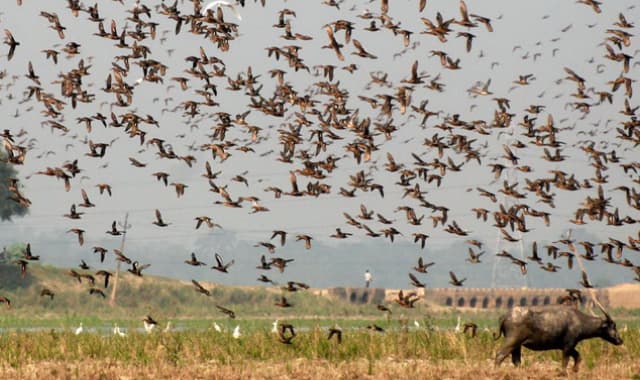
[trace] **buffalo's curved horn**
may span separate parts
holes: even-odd
[[[593,300],[594,302],[602,312],[605,316],[607,321],[612,321],[612,319],[600,302],[598,301],[597,297],[593,297]]]

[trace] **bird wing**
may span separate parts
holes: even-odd
[[[192,282],[195,287],[202,291],[203,291],[207,290],[200,284],[195,280],[192,279]]]
[[[226,308],[219,305],[216,305],[216,309],[217,308],[222,312],[228,315],[229,315],[230,318],[235,318],[235,313],[231,310]]]
[[[83,197],[84,202],[88,204],[89,203],[90,203],[88,196],[85,190],[83,189],[81,189],[82,199]]]
[[[353,43],[357,50],[362,53],[366,53],[366,52],[362,45],[357,39],[353,39]]]
[[[465,2],[461,0],[460,3],[460,10],[461,16],[463,20],[468,20],[468,16],[467,9]]]

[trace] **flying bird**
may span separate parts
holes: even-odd
[[[9,50],[7,58],[10,60],[13,58],[15,52],[16,46],[20,45],[20,43],[16,41],[14,37],[10,31],[6,29],[4,30],[5,34],[5,38],[4,43],[5,44],[9,46]]]
[[[236,318],[236,314],[231,310],[222,306],[218,305],[215,305],[218,310],[226,315],[231,319],[235,319]]]
[[[223,260],[222,256],[217,253],[215,253],[215,255],[216,265],[212,266],[211,269],[214,269],[224,273],[228,273],[228,271],[227,271],[230,266],[234,264],[235,260],[231,260],[231,261],[225,264]]]
[[[420,282],[414,274],[410,273],[408,274],[410,279],[411,285],[415,287],[419,287],[424,288],[426,285],[422,282]]]
[[[236,7],[234,2],[229,1],[225,0],[214,0],[207,4],[201,11],[201,15],[206,16],[208,11],[215,8],[224,7],[231,9],[236,18],[241,21],[242,17]]]
[[[155,210],[155,214],[156,220],[152,223],[160,227],[166,227],[171,224],[169,223],[165,223],[162,218],[162,216],[159,210],[157,209]]]
[[[451,284],[458,287],[463,285],[464,281],[466,281],[466,278],[459,280],[458,279],[455,274],[451,271],[449,271],[450,279],[450,284]]]
[[[192,284],[196,287],[195,288],[194,290],[199,293],[209,296],[211,295],[210,291],[203,287],[200,283],[195,280],[192,280]]]
[[[189,265],[194,266],[202,266],[207,265],[203,262],[198,260],[195,254],[195,252],[192,252],[189,260],[185,260],[184,262]]]

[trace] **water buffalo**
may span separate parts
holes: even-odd
[[[618,345],[624,343],[618,334],[616,324],[602,306],[598,305],[606,318],[587,315],[574,307],[563,305],[554,305],[552,306],[528,307],[515,307],[500,318],[499,333],[495,337],[496,341],[503,334],[505,338],[504,343],[496,354],[495,365],[499,366],[510,353],[515,366],[519,365],[521,361],[521,346],[534,350],[550,350],[555,349],[562,350],[562,367],[565,374],[570,356],[575,360],[573,370],[577,372],[581,358],[575,346],[584,339],[599,337],[613,344]]]

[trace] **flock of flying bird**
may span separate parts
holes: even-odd
[[[410,235],[418,250],[424,250],[431,235],[438,230],[468,242],[468,264],[478,264],[487,248],[449,214],[456,204],[438,204],[427,195],[459,174],[486,171],[498,187],[468,189],[478,195],[478,206],[465,212],[496,228],[504,241],[521,242],[531,223],[551,225],[557,201],[556,192],[571,192],[584,197],[568,223],[622,227],[636,223],[640,205],[640,155],[640,125],[633,102],[634,79],[630,76],[637,63],[631,53],[634,26],[622,13],[606,27],[601,50],[607,67],[613,66],[619,74],[600,86],[599,81],[562,65],[562,82],[573,84],[569,109],[581,120],[602,107],[618,107],[619,119],[600,123],[592,129],[562,121],[545,112],[545,104],[532,104],[525,110],[511,110],[511,99],[493,93],[490,80],[472,85],[467,94],[478,99],[491,96],[496,105],[491,119],[466,120],[463,109],[453,114],[430,108],[428,99],[447,91],[443,74],[429,75],[419,67],[456,72],[469,62],[474,40],[500,32],[494,19],[476,13],[460,0],[458,14],[446,15],[436,10],[433,18],[421,17],[430,8],[424,0],[414,2],[422,30],[406,30],[387,0],[377,1],[379,9],[362,11],[354,21],[341,18],[359,8],[348,9],[348,1],[324,0],[322,4],[335,10],[336,19],[324,26],[319,36],[294,32],[302,10],[282,9],[272,15],[265,11],[273,6],[261,1],[265,17],[273,16],[284,43],[265,48],[264,61],[234,75],[224,61],[224,54],[242,47],[242,8],[259,5],[217,0],[208,4],[193,0],[148,6],[138,0],[131,8],[119,1],[127,20],[101,13],[102,2],[87,6],[76,0],[68,0],[65,17],[47,9],[40,12],[41,22],[56,33],[62,43],[42,50],[44,59],[60,73],[48,84],[37,74],[45,63],[38,57],[30,57],[26,69],[9,65],[24,49],[23,37],[5,28],[0,88],[20,99],[21,112],[41,113],[42,125],[57,134],[53,138],[76,140],[66,148],[83,149],[84,157],[50,166],[56,151],[41,152],[39,157],[29,128],[18,129],[19,119],[4,123],[2,160],[18,169],[34,158],[48,164],[34,174],[61,180],[67,193],[86,183],[80,180],[86,160],[108,161],[110,153],[127,138],[161,160],[175,160],[198,172],[199,180],[188,183],[172,181],[169,171],[147,172],[165,187],[172,186],[178,198],[189,196],[189,188],[202,185],[215,194],[215,206],[249,210],[251,215],[271,212],[257,195],[232,196],[235,186],[253,190],[261,183],[246,174],[224,175],[225,163],[231,156],[251,155],[277,162],[289,172],[289,184],[262,187],[259,192],[273,194],[274,206],[283,198],[304,198],[317,203],[333,194],[355,200],[357,212],[343,212],[346,226],[336,226],[331,239],[346,239],[356,234],[393,241],[409,234],[405,228],[416,228]],[[596,242],[561,239],[544,247],[545,257],[534,240],[527,258],[502,249],[496,256],[514,264],[525,275],[532,264],[548,272],[559,271],[563,259],[570,270],[575,260],[597,260],[631,269],[640,282],[640,266],[624,254],[640,250],[640,233]],[[395,82],[388,73],[369,72],[370,82],[354,97],[345,86],[353,72],[367,71],[367,64],[390,49],[363,43],[369,33],[388,33],[401,40],[401,55],[417,53],[422,45],[438,46],[427,53],[440,62],[414,60],[405,77]],[[275,256],[276,250],[294,239],[310,251],[314,235],[276,229],[255,247],[267,250],[258,260],[259,282],[277,284],[262,272],[276,268],[281,274],[295,259]],[[165,112],[181,115],[187,126],[212,124],[203,142],[191,144],[188,155],[173,149],[190,134],[180,131],[174,142],[158,136],[157,131],[171,127],[162,123]],[[184,68],[182,76],[169,77],[172,68],[158,59],[150,47],[158,38],[165,47],[179,42],[184,33],[200,38],[201,47],[181,61],[171,63]],[[166,81],[190,98],[179,103],[170,98],[153,100],[165,104],[162,114],[137,112],[136,93],[143,86],[165,86]],[[119,189],[107,182],[96,182],[97,193],[90,197],[85,187],[63,217],[75,221],[90,213],[98,196],[108,198]],[[84,51],[94,39],[109,40],[118,48],[108,73],[93,72]],[[403,194],[395,211],[406,216],[406,226],[356,200],[362,193],[378,194],[381,200],[392,191]],[[88,292],[104,298],[113,272],[100,270],[91,275],[84,259],[79,270],[71,269],[68,274],[80,283],[89,282]],[[421,151],[411,152],[411,161],[402,161],[386,147],[409,128],[414,139],[423,139]],[[570,152],[585,161],[594,174],[587,179],[561,169],[538,172],[542,160],[555,165],[567,160]],[[141,277],[150,263],[143,264],[118,249],[93,246],[101,264],[110,256],[129,266],[130,274]],[[30,208],[28,189],[18,177],[4,183],[10,194],[7,200]],[[426,287],[422,276],[435,264],[418,257],[409,277],[412,287]],[[62,20],[93,25],[94,35],[69,38]],[[247,110],[234,115],[220,104],[230,93],[243,94]],[[292,307],[284,294],[310,288],[306,283],[289,280],[274,305]],[[305,48],[316,45],[327,63],[309,67],[305,61]],[[511,92],[524,89],[537,79],[534,74],[515,73]],[[224,273],[234,272],[233,261],[216,252],[212,269]],[[222,228],[211,215],[194,216],[195,230]],[[24,278],[29,263],[40,258],[28,246],[16,264]],[[396,304],[411,309],[419,298],[414,292],[400,292]],[[148,221],[162,230],[173,225],[157,208]],[[464,39],[466,57],[459,58],[445,51],[458,38]],[[98,128],[115,130],[119,136],[110,142],[97,142]],[[305,75],[313,79],[309,89],[300,89],[286,78]],[[290,343],[295,335],[293,326],[281,324],[279,336],[282,343]],[[343,173],[350,164],[358,169],[336,186],[334,172]],[[130,155],[131,170],[143,172],[149,163]],[[74,227],[67,232],[76,235],[79,246],[84,246],[86,230]],[[208,265],[193,252],[184,262],[194,267]],[[108,221],[106,235],[123,236],[115,221]],[[193,279],[194,291],[211,297],[211,290]],[[466,280],[449,271],[452,286],[463,286]],[[510,182],[508,172],[525,176],[524,183]],[[599,1],[579,0],[600,14]],[[221,304],[216,309],[234,319],[236,313]],[[262,147],[277,143],[280,151],[256,152]],[[97,99],[105,99],[111,114],[103,114]],[[625,203],[615,206],[611,194],[623,194]],[[583,269],[581,285],[593,287]],[[41,295],[55,298],[52,289],[42,289]],[[610,183],[609,177],[622,178],[627,184]],[[512,137],[508,143],[498,142],[503,133]],[[106,78],[102,87],[93,86],[97,78]],[[566,142],[583,134],[585,139],[571,144]],[[502,153],[489,157],[496,145]],[[380,311],[391,312],[386,305],[377,305]],[[98,286],[95,276],[103,277],[104,283]],[[337,328],[331,334],[342,340]],[[68,114],[81,114],[71,121]],[[595,77],[605,71],[597,67]],[[15,90],[21,84],[25,93]]]

